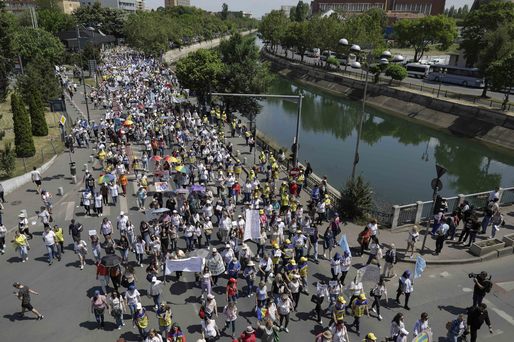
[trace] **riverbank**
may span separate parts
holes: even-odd
[[[493,111],[478,105],[468,104],[448,99],[441,99],[394,86],[378,85],[368,82],[367,105],[384,111],[388,113],[460,136],[471,138],[493,146],[508,149],[514,152],[514,118],[510,113]],[[347,77],[337,73],[300,64],[275,56],[261,49],[262,58],[270,62],[273,71],[286,78],[302,84],[311,86],[339,97],[347,97],[358,100],[363,97],[364,80]]]

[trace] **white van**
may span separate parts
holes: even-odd
[[[315,58],[319,58],[320,56],[320,49],[318,48],[313,48],[305,51],[305,55],[308,57]]]

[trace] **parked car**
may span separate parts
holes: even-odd
[[[308,57],[315,58],[319,58],[320,56],[320,49],[318,48],[313,48],[305,51],[305,55]]]
[[[334,56],[335,58],[336,54],[334,51],[332,51],[326,50],[322,52],[320,58],[322,61],[326,61],[330,56]]]

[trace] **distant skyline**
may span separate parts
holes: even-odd
[[[230,11],[242,11],[252,13],[253,17],[259,18],[264,14],[274,9],[279,9],[283,5],[296,5],[299,0],[191,0],[191,5],[197,7],[210,11],[220,11],[223,3],[227,3]],[[446,0],[446,9],[452,6],[459,7],[466,5],[472,6],[473,0]],[[164,6],[164,0],[145,0],[145,7],[150,9]],[[310,4],[310,0],[306,0],[305,2]]]

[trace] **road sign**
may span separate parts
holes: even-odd
[[[63,115],[62,114],[59,120],[60,124],[63,126],[64,126],[66,121],[66,117]]]
[[[436,168],[437,178],[441,178],[447,171],[448,170],[443,167],[443,166],[436,164]]]
[[[442,181],[438,178],[433,178],[431,182],[431,188],[434,190],[436,190],[437,187],[437,191],[441,191],[443,187],[443,185]]]

